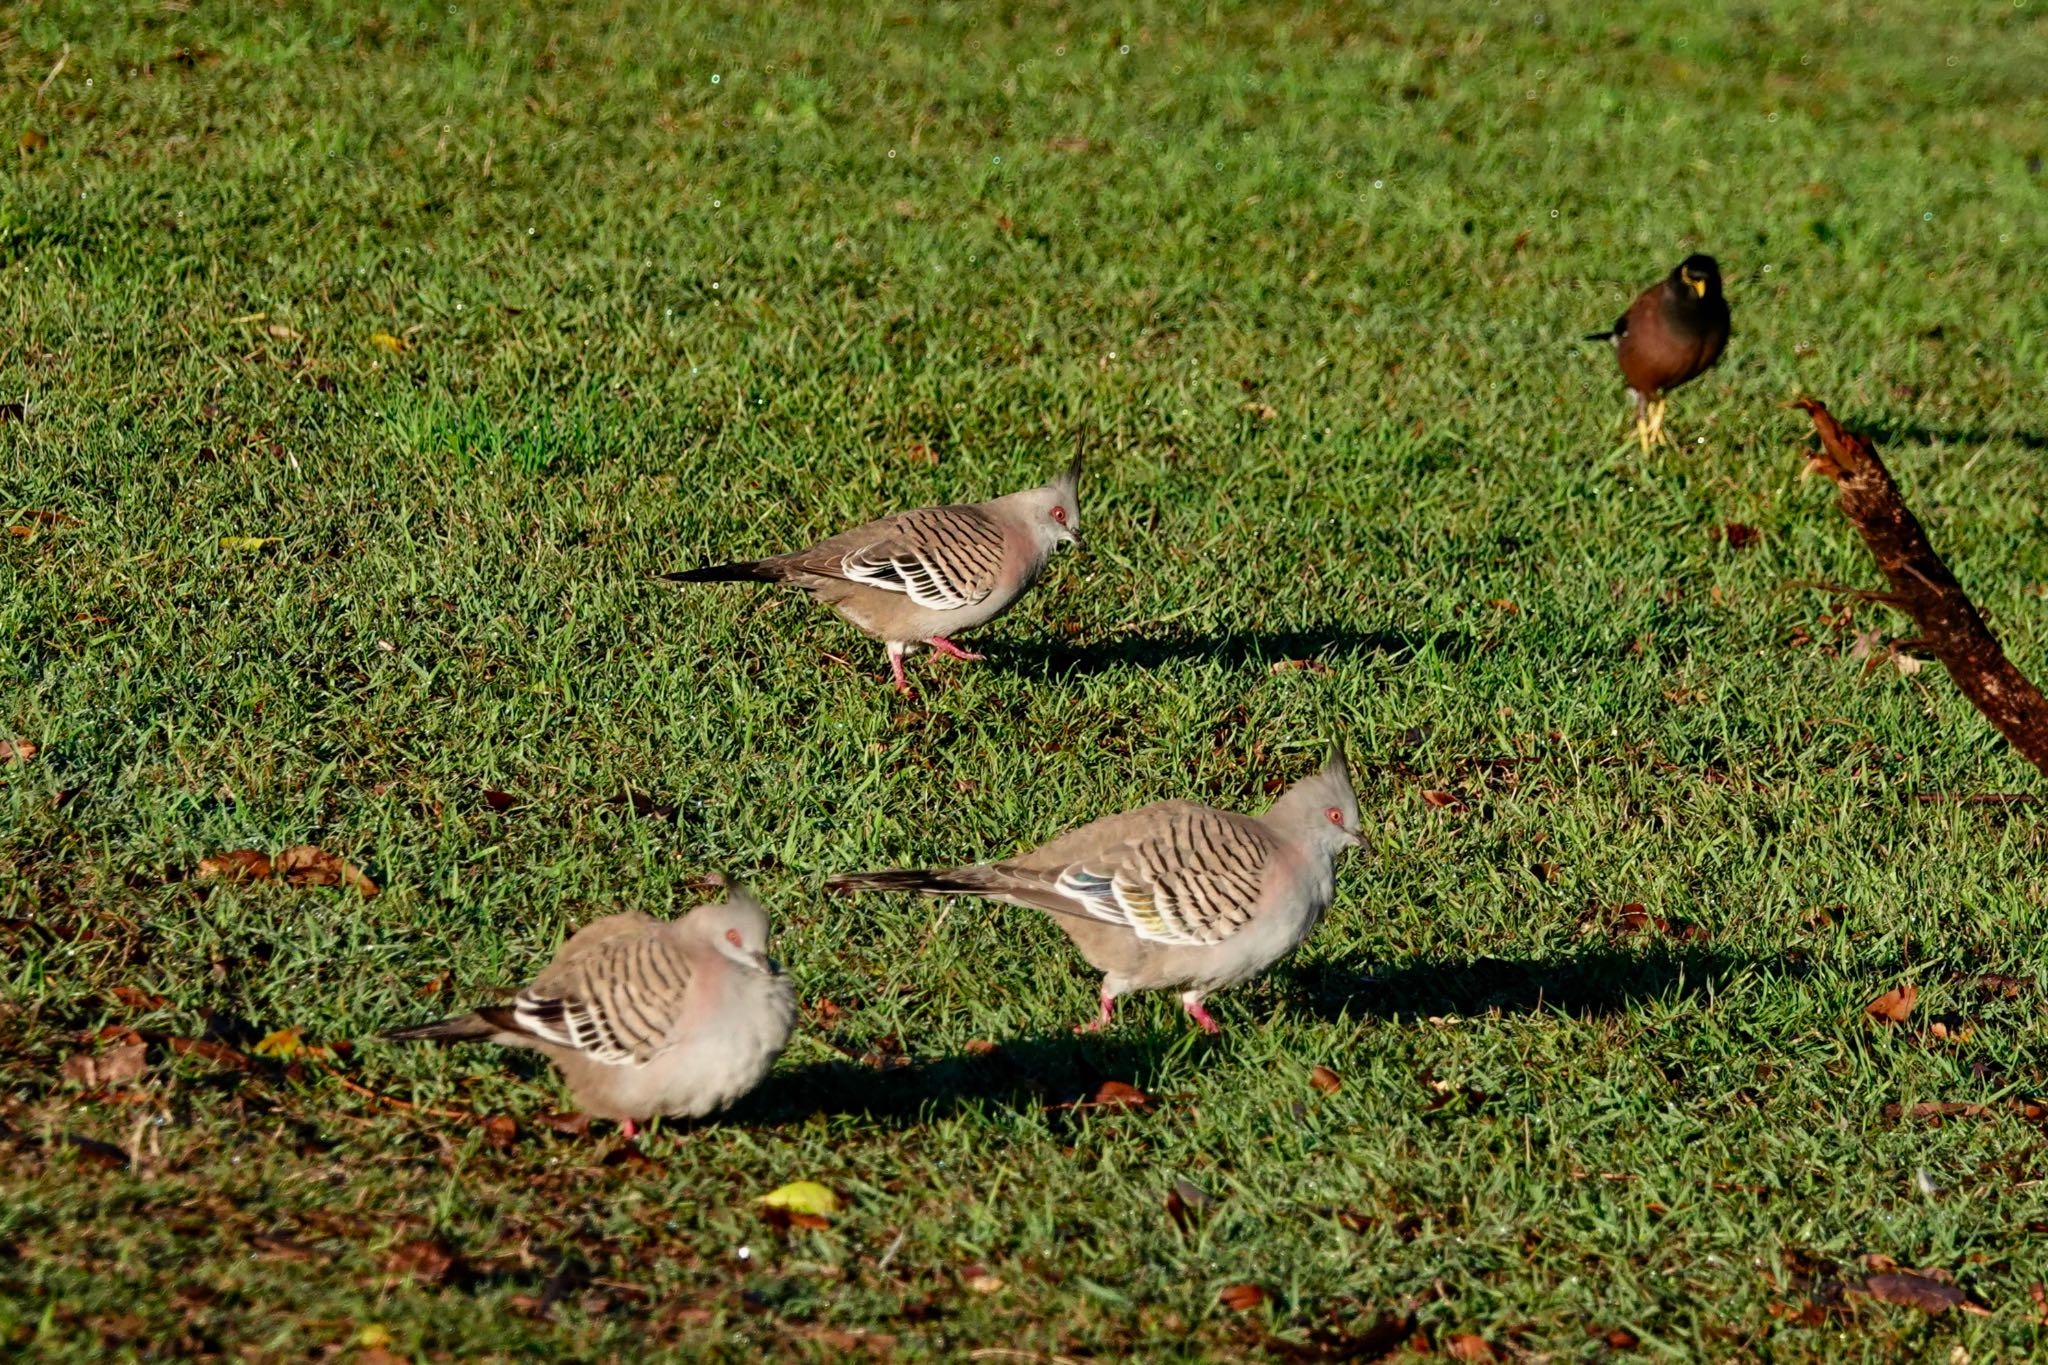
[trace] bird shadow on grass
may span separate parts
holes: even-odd
[[[1325,962],[1302,967],[1275,985],[1287,1006],[1327,1019],[1381,1019],[1460,1015],[1553,1013],[1582,1018],[1619,1015],[1642,1003],[1690,998],[1711,993],[1737,974],[1762,967],[1779,976],[1804,970],[1782,958],[1756,959],[1697,944],[1657,943],[1640,946],[1600,945],[1552,958],[1479,958],[1460,963],[1421,959],[1371,968],[1355,962]]]
[[[1913,424],[1889,425],[1879,423],[1854,428],[1867,437],[1881,452],[1888,447],[1912,445],[1957,445],[1970,446],[2001,443],[2009,443],[2029,451],[2048,451],[2048,434],[2029,431],[1995,431],[1981,428],[1945,429]]]
[[[1095,1101],[1107,1081],[1146,1090],[1164,1058],[1185,1040],[1176,1033],[1136,1034],[1121,1039],[1057,1034],[1010,1039],[985,1052],[946,1055],[879,1068],[851,1060],[810,1063],[778,1072],[731,1112],[729,1121],[778,1127],[822,1114],[856,1116],[894,1126],[907,1127],[971,1107],[1037,1108],[1072,1117],[1106,1107]]]
[[[1226,1031],[1253,1028],[1273,1008],[1329,1020],[1416,1019],[1433,1016],[1554,1013],[1580,1018],[1618,1015],[1639,1004],[1704,996],[1740,974],[1763,967],[1779,975],[1802,969],[1781,959],[1759,960],[1692,943],[1637,946],[1604,945],[1546,960],[1481,958],[1460,964],[1420,958],[1371,972],[1358,962],[1318,963],[1273,979],[1265,986],[1221,998]],[[1185,1046],[1212,1046],[1187,1029],[1082,1037],[1063,1032],[1008,1040],[986,1051],[876,1066],[853,1060],[810,1063],[779,1072],[731,1113],[731,1122],[777,1127],[822,1114],[856,1116],[896,1126],[909,1126],[973,1106],[1036,1107],[1068,1118],[1114,1106],[1099,1103],[1105,1081],[1150,1090],[1168,1055]]]
[[[1447,661],[1463,659],[1475,648],[1471,636],[1458,631],[1428,632],[1391,629],[1363,631],[1332,623],[1297,629],[1270,631],[1245,630],[1209,635],[1163,629],[1133,631],[1090,644],[1034,639],[1007,640],[988,654],[991,662],[1007,671],[1031,677],[1053,678],[1099,674],[1126,667],[1148,669],[1173,660],[1209,660],[1229,668],[1254,663],[1267,667],[1287,661],[1307,661],[1328,666],[1359,656],[1375,655],[1399,662],[1431,650]]]

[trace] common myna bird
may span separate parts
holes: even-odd
[[[1666,392],[1700,376],[1717,362],[1730,335],[1730,314],[1716,261],[1705,254],[1693,254],[1680,263],[1667,277],[1643,292],[1608,332],[1589,334],[1585,340],[1612,340],[1634,403],[1635,433],[1646,455],[1652,442],[1672,443],[1663,430]]]

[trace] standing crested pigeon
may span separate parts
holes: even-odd
[[[942,870],[897,870],[835,877],[827,884],[835,890],[915,891],[931,895],[972,895],[1048,910],[1092,965],[1103,972],[1099,1016],[1076,1031],[1098,1031],[1110,1021],[1114,1000],[1128,991],[1180,987],[1183,1008],[1206,1032],[1221,1031],[1202,1003],[1208,994],[1257,976],[1307,939],[1334,898],[1334,859],[1341,850],[1359,844],[1357,803],[1341,748],[1333,744],[1323,768],[1290,786],[1263,815],[1249,817],[1183,801],[1167,801],[1093,822],[1010,860]]]
[[[597,919],[574,934],[547,968],[505,1006],[487,1007],[463,1016],[383,1034],[392,1040],[483,1041],[538,1050],[557,1066],[578,1105],[593,1116],[620,1121],[630,1138],[637,1122],[657,1115],[692,1118],[719,1111],[751,1091],[769,1071],[791,1036],[797,1010],[793,986],[766,953],[770,923],[754,898],[734,887],[725,903],[701,905],[674,921],[659,921],[635,911]]]
[[[923,508],[882,518],[793,553],[661,575],[672,582],[763,581],[801,586],[863,631],[884,641],[897,691],[910,691],[902,658],[919,642],[956,659],[972,661],[985,657],[958,647],[950,636],[992,620],[1013,605],[1036,581],[1054,551],[1064,544],[1080,545],[1077,489],[1081,460],[1078,451],[1069,467],[1048,484],[976,504]]]

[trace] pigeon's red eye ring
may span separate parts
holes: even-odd
[[[724,936],[728,942],[737,948],[744,948],[743,941],[737,929],[727,929]]]
[[[1055,505],[1050,512],[1050,516],[1055,522],[1063,526],[1067,524],[1068,516],[1063,506]]]
[[[1335,807],[1326,808],[1326,816],[1330,822],[1340,828],[1344,827],[1344,819],[1342,811]]]

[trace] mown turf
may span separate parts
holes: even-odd
[[[2021,666],[2047,674],[2043,6],[1397,4],[1379,7],[949,5],[861,8],[217,5],[29,3],[0,32],[0,132],[24,139],[0,192],[0,733],[41,747],[0,774],[0,1336],[34,1354],[618,1358],[655,1343],[679,1355],[1171,1359],[1365,1350],[1376,1319],[1411,1350],[1561,1359],[1988,1359],[2039,1350],[2045,1239],[2042,1021],[2048,914],[2039,808],[1919,800],[2041,789],[1942,676],[1851,656],[1907,627],[1799,582],[1876,580],[1822,483],[1801,480],[1804,391],[1870,433]],[[1170,795],[1252,807],[1348,733],[1373,845],[1341,868],[1337,908],[1295,963],[1218,1002],[1220,1042],[1148,998],[1102,1040],[1073,1041],[1095,981],[1056,931],[1020,911],[819,892],[827,872],[1002,853],[1106,812]],[[622,1149],[539,1123],[564,1100],[540,1068],[372,1040],[519,980],[596,913],[687,908],[713,870],[759,886],[808,1012],[788,1059],[740,1114]],[[915,703],[883,688],[880,649],[809,605],[748,587],[660,588],[652,572],[790,546],[891,508],[1005,492],[1056,469],[1082,433],[1084,556],[974,641],[988,663],[914,660]],[[1690,248],[1721,258],[1737,325],[1726,361],[1672,403],[1684,449],[1643,462],[1615,449],[1625,404],[1606,349],[1575,344]],[[385,893],[193,882],[208,854],[314,842],[367,867]],[[1935,1315],[1838,1292],[1876,1257],[1950,1275],[1993,1313]],[[93,1093],[58,1071],[108,1024],[149,1040],[142,1080]],[[286,1026],[348,1050],[328,1069],[170,1047],[173,1036],[239,1046]],[[753,1198],[806,1177],[851,1200],[824,1231],[770,1227]],[[1144,1112],[1059,1108],[1109,1079],[1157,1097]],[[1905,1026],[1869,1022],[1863,1005],[1903,981],[1920,993]]]

